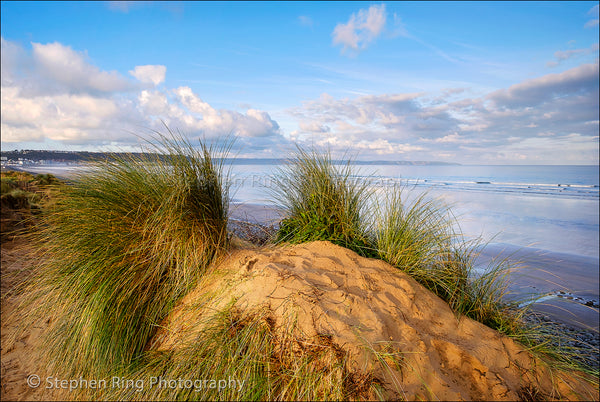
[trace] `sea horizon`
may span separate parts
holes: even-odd
[[[20,166],[16,164],[17,158],[31,157],[32,153],[37,153],[28,165],[40,165],[85,164],[85,157],[115,154],[157,155],[153,152],[101,151],[82,151],[47,149],[15,149],[13,150],[1,150],[0,154],[8,160],[2,160],[2,166]],[[386,165],[449,166],[486,167],[496,166],[528,167],[537,166],[542,167],[551,166],[556,167],[565,166],[600,167],[600,162],[589,164],[572,164],[558,163],[554,164],[542,163],[471,163],[460,161],[421,160],[401,159],[396,160],[390,159],[379,160],[373,159],[361,159],[349,149],[345,154],[349,158],[332,158],[332,164],[351,164],[358,165]],[[289,161],[289,157],[247,157],[230,156],[223,158],[215,157],[215,159],[234,164],[283,164]],[[57,158],[60,154],[77,155],[72,162]],[[53,159],[44,159],[42,155],[46,156]]]

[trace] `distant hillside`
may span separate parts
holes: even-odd
[[[71,151],[26,150],[21,150],[17,151],[2,151],[0,155],[8,161],[12,161],[25,160],[33,162],[38,162],[43,161],[47,162],[68,163],[86,162],[95,159],[105,159],[115,155],[121,155],[126,154],[138,156],[144,155],[144,153],[125,153],[103,152]],[[452,163],[433,161],[391,161],[353,161],[358,165],[460,165],[457,163]],[[240,165],[257,165],[280,164],[287,160],[284,158],[227,158],[227,162]]]
[[[84,162],[96,159],[105,159],[113,155],[122,154],[128,154],[140,156],[144,153],[124,153],[102,152],[72,151],[60,151],[38,150],[20,150],[18,151],[2,151],[1,156],[9,161],[25,160],[35,162],[45,161],[54,162],[70,162],[74,163],[79,162]]]

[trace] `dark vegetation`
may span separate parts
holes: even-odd
[[[14,235],[20,230],[22,230],[34,224],[33,217],[42,211],[42,206],[48,203],[52,196],[56,194],[60,187],[63,183],[51,174],[42,174],[34,175],[24,172],[8,170],[0,172],[1,184],[0,192],[1,216],[1,226],[2,240],[6,240]]]
[[[45,161],[67,163],[78,163],[87,162],[91,160],[104,160],[113,158],[116,156],[122,156],[127,155],[138,158],[157,157],[164,161],[169,160],[153,152],[139,152],[133,153],[111,152],[66,151],[30,150],[16,150],[14,151],[2,151],[0,156],[5,157],[10,161],[29,160],[34,162]],[[459,165],[456,163],[452,163],[432,161],[355,161],[356,164],[369,165]],[[258,164],[262,165],[267,164],[280,164],[285,162],[285,159],[277,158],[226,158],[224,162],[231,164]],[[345,160],[335,160],[333,164],[346,164]]]

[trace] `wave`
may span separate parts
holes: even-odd
[[[600,199],[600,186],[593,184],[548,183],[503,182],[472,180],[448,180],[401,178],[393,178],[382,176],[376,178],[374,184],[377,186],[389,186],[399,184],[404,184],[417,187],[438,188],[449,190],[483,192],[512,193],[527,195],[536,195],[579,198],[594,199]]]

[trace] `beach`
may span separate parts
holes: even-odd
[[[600,401],[600,190],[598,2],[438,2],[434,4],[403,2],[251,2],[86,2],[3,2],[2,7],[2,149],[0,160],[1,400],[230,401],[395,400]]]

